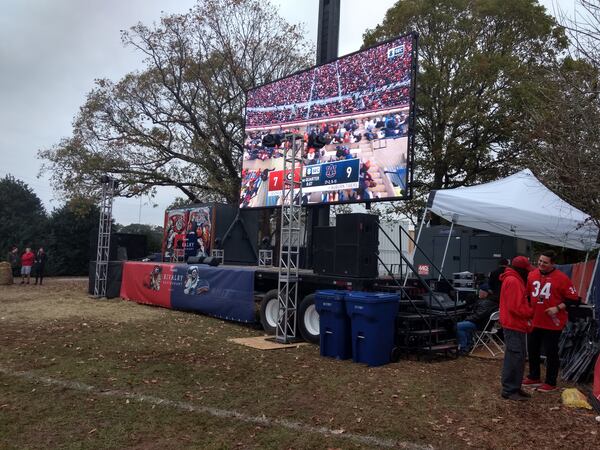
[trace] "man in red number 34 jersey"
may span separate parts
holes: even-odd
[[[556,390],[557,379],[560,363],[558,351],[560,335],[568,320],[567,305],[578,301],[578,295],[571,281],[567,275],[555,268],[555,253],[550,250],[541,253],[538,260],[538,268],[531,272],[528,277],[527,288],[531,303],[534,309],[533,329],[528,338],[529,374],[523,381],[523,385],[529,387],[536,387],[538,392],[550,392]],[[546,374],[545,383],[541,383],[540,360],[540,354],[543,346],[546,357]]]

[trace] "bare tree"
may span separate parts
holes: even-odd
[[[163,16],[159,24],[151,26],[139,24],[121,34],[124,45],[134,48],[144,56],[145,70],[129,74],[116,83],[106,79],[98,80],[74,121],[73,135],[51,148],[40,151],[40,156],[48,161],[43,169],[50,171],[53,184],[65,198],[96,193],[98,176],[108,173],[120,181],[120,195],[129,196],[152,194],[157,186],[175,186],[187,198],[193,201],[222,200],[238,202],[243,139],[245,91],[298,70],[310,64],[309,49],[300,27],[286,23],[268,1],[250,0],[199,0],[196,6],[186,14]]]

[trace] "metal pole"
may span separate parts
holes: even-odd
[[[454,224],[454,220],[452,220],[448,238],[446,244],[442,260],[441,265],[439,269],[438,281],[440,281],[441,280],[442,272],[444,265],[450,240],[451,238]]]
[[[428,209],[429,208],[425,208],[419,228],[416,239],[414,243],[414,248],[412,252],[411,253],[412,263],[414,267],[414,257],[418,248],[418,245],[423,226],[424,223],[427,215]],[[406,286],[407,280],[410,272],[407,268],[403,284],[403,286]]]
[[[598,268],[598,262],[600,259],[600,251],[596,257],[596,258],[592,275],[589,288],[588,289],[585,301],[586,304],[588,304],[593,285]],[[594,310],[596,305],[594,303]]]

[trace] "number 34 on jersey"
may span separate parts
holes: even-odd
[[[538,303],[542,303],[550,298],[551,294],[551,282],[545,282],[542,287],[540,281],[537,280],[532,282],[532,288],[531,296],[538,299]]]

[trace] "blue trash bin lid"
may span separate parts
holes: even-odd
[[[345,299],[346,291],[338,290],[320,290],[315,292],[315,307],[318,313],[320,314],[324,312],[337,312],[345,310]]]
[[[347,295],[347,291],[341,290],[319,290],[315,292],[315,296],[318,300],[319,298],[323,299],[332,300],[343,301],[346,295]]]
[[[395,294],[376,292],[363,292],[353,291],[346,294],[346,302],[365,303],[388,303],[399,302],[399,296]]]

